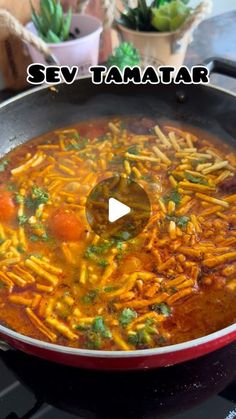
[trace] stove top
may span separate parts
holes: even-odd
[[[0,353],[0,419],[127,419],[158,419],[162,418],[183,419],[232,419],[236,417],[236,342],[226,347],[201,358],[171,367],[147,371],[123,373],[96,372],[68,367],[51,363],[17,351],[9,351]]]

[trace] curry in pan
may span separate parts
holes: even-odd
[[[0,162],[1,179],[0,194],[0,323],[23,334],[49,342],[79,348],[111,350],[134,350],[170,345],[203,336],[232,324],[236,318],[236,154],[230,146],[205,137],[202,133],[168,124],[160,126],[156,122],[145,118],[137,120],[115,118],[84,123],[47,134],[18,147],[6,155]],[[85,216],[86,199],[90,191],[100,181],[116,174],[134,180],[143,187],[150,197],[152,212],[147,225],[139,235],[129,240],[102,239],[91,230]]]

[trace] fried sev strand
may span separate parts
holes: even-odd
[[[11,293],[14,287],[14,285],[13,281],[8,278],[7,275],[0,271],[0,282],[2,282],[8,289],[9,293]]]
[[[223,161],[216,163],[209,167],[202,170],[203,175],[204,174],[208,174],[211,173],[215,171],[217,171],[228,166],[228,161]]]
[[[180,181],[179,183],[179,187],[185,189],[195,191],[205,192],[208,191],[214,191],[215,189],[215,187],[207,186],[208,185],[197,184],[185,181]]]
[[[227,281],[226,288],[229,289],[231,291],[235,292],[236,290],[236,279],[234,279],[230,280],[228,283]]]
[[[37,282],[36,286],[36,290],[37,289],[40,291],[48,293],[50,293],[55,289],[51,286],[49,286],[42,284],[38,284]]]
[[[32,270],[39,276],[47,280],[54,286],[56,286],[58,283],[58,278],[54,275],[44,270],[41,266],[30,259],[26,259],[25,262],[25,266],[29,267]]]
[[[169,294],[164,292],[162,293],[161,293],[156,297],[152,299],[146,300],[145,299],[139,300],[134,300],[122,303],[114,303],[114,307],[118,310],[124,308],[122,307],[135,308],[133,309],[144,308],[150,306],[150,305],[160,303],[166,301],[169,295],[167,295]]]
[[[155,147],[154,145],[153,150],[155,153],[161,160],[162,161],[168,165],[172,164],[171,163],[170,159],[156,146]]]
[[[122,338],[118,332],[113,332],[112,337],[113,339],[120,348],[121,349],[125,351],[127,351],[131,349],[131,346],[126,343]]]
[[[171,305],[177,301],[178,301],[183,298],[189,296],[197,291],[192,288],[193,287],[187,287],[189,288],[184,288],[177,292],[171,296],[167,298],[167,303]]]
[[[235,274],[236,274],[236,264],[232,264],[232,265],[227,266],[223,269],[222,273],[226,276],[229,277]]]
[[[148,319],[152,319],[154,322],[158,323],[162,322],[166,320],[166,316],[162,315],[163,314],[158,314],[154,311],[150,311],[150,312],[144,314],[140,316],[139,316],[135,319],[127,326],[127,330],[131,330],[138,324],[144,322]]]
[[[24,288],[27,284],[27,282],[22,278],[18,275],[12,272],[8,272],[7,274],[14,283],[18,286],[22,288]]]
[[[126,151],[125,156],[126,158],[130,160],[137,161],[146,161],[155,162],[159,163],[160,159],[153,157],[145,156],[141,155],[137,155],[131,154],[127,152]]]
[[[46,320],[46,322],[62,335],[70,340],[74,341],[78,339],[78,335],[74,333],[71,329],[62,322],[57,319],[53,317],[47,317]]]
[[[222,207],[228,208],[229,207],[229,203],[224,200],[219,199],[212,197],[211,196],[200,193],[196,193],[196,197],[197,197],[204,201],[218,205]]]
[[[28,316],[30,320],[36,328],[50,340],[54,343],[57,339],[57,335],[55,334],[45,326],[43,322],[39,319],[30,307],[26,307],[25,311]]]
[[[164,134],[158,125],[155,125],[154,130],[154,131],[157,136],[167,148],[171,148],[171,144],[167,136],[164,135]]]
[[[169,131],[169,138],[172,145],[175,150],[176,152],[177,150],[177,152],[181,150],[180,146],[177,141],[176,138],[175,134],[172,130],[170,133]]]
[[[207,267],[212,268],[217,266],[223,263],[230,262],[236,260],[236,251],[232,252],[229,252],[222,255],[211,257],[213,258],[208,258],[203,260],[203,265]]]
[[[30,258],[32,261],[39,265],[43,268],[44,268],[49,272],[53,274],[58,274],[58,275],[62,273],[62,269],[54,266],[49,263],[46,262],[41,259],[38,258],[32,255]]]
[[[33,283],[35,282],[35,278],[28,272],[21,267],[22,266],[16,265],[14,267],[14,271],[20,276],[28,283]]]
[[[202,257],[202,252],[198,249],[194,249],[190,247],[182,246],[181,245],[178,249],[180,252],[187,256],[188,256],[198,259]]]
[[[26,306],[31,306],[33,302],[33,299],[31,298],[27,298],[18,294],[11,294],[8,298],[8,300],[12,303],[13,303]]]
[[[38,152],[40,153],[37,153],[29,160],[25,163],[11,170],[11,174],[15,176],[20,174],[23,172],[24,172],[33,167],[35,167],[42,163],[45,160],[46,156],[45,154]]]

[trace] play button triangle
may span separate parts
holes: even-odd
[[[108,216],[109,222],[114,222],[121,218],[130,213],[131,210],[130,207],[126,205],[114,198],[109,198],[108,212]]]

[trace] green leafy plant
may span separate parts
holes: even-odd
[[[72,11],[70,8],[66,15],[64,15],[63,10],[61,3],[61,0],[40,0],[40,10],[39,14],[37,14],[31,2],[32,20],[37,31],[39,35],[45,42],[52,43],[57,43],[69,40],[72,15]]]
[[[125,11],[120,13],[119,23],[131,29],[135,30],[148,32],[149,31],[156,31],[160,32],[167,31],[175,31],[182,25],[189,15],[191,11],[191,8],[187,6],[190,0],[154,0],[150,3],[146,0],[138,0],[137,7],[132,8],[128,6],[127,1],[123,2],[125,6]]]
[[[161,32],[168,31],[176,31],[185,21],[189,15],[191,10],[185,3],[187,1],[179,0],[174,0],[167,3],[162,4],[160,7],[156,7],[152,9],[152,16],[151,23],[154,28]]]
[[[108,61],[107,60],[108,67],[116,65],[121,71],[126,66],[132,67],[140,64],[140,56],[138,51],[132,44],[125,42],[123,42],[116,48],[113,54],[109,56]]]

